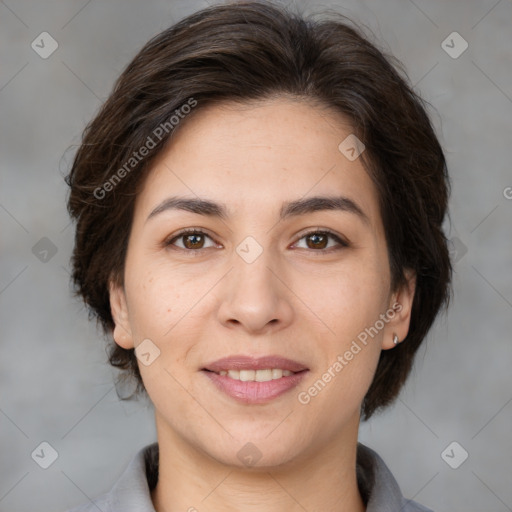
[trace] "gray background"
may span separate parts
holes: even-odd
[[[6,0],[0,3],[1,184],[0,189],[1,254],[0,295],[0,511],[60,511],[106,492],[139,448],[156,439],[150,403],[120,403],[113,385],[114,371],[106,364],[105,344],[80,303],[71,299],[68,266],[74,233],[65,209],[66,187],[63,180],[84,126],[108,95],[114,80],[140,47],[152,36],[188,14],[207,5],[204,1]],[[445,227],[455,249],[454,299],[449,314],[439,319],[419,354],[410,381],[394,406],[361,427],[361,440],[378,451],[393,471],[405,495],[439,511],[512,511],[512,388],[511,384],[512,274],[512,198],[511,145],[512,121],[512,0],[464,1],[341,1],[328,3],[310,2],[306,9],[316,11],[329,6],[371,27],[380,43],[404,63],[412,82],[436,110],[431,113],[447,157],[452,179],[451,220]],[[48,31],[60,46],[48,59],[42,59],[30,46],[42,31]],[[440,454],[454,440],[470,454],[458,469],[451,469]],[[45,440],[59,453],[56,461],[44,471],[30,455]],[[458,58],[451,58],[441,44],[455,30],[470,44]],[[459,460],[461,448],[455,447],[450,461]],[[460,43],[448,41],[458,51]]]

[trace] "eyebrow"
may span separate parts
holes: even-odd
[[[369,219],[360,206],[353,200],[344,196],[317,196],[283,203],[280,212],[280,220],[325,210],[332,210],[351,213],[355,215],[366,224],[370,225]],[[169,197],[163,201],[153,209],[145,222],[166,211],[173,210],[182,210],[205,216],[216,217],[225,220],[229,219],[228,209],[224,203],[218,203],[210,200],[197,198],[173,197]]]

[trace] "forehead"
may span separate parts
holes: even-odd
[[[199,108],[181,123],[166,149],[156,159],[137,200],[137,210],[146,215],[166,197],[179,195],[212,199],[227,204],[228,214],[240,213],[256,207],[260,213],[264,211],[278,211],[284,201],[290,201],[309,196],[341,195],[351,198],[359,204],[376,228],[380,221],[377,191],[360,158],[351,161],[339,148],[340,144],[354,136],[350,124],[339,114],[331,110],[302,101],[285,98],[239,104],[230,102]]]

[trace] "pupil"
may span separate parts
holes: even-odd
[[[196,245],[200,244],[200,235],[193,234],[191,235],[187,235],[187,241],[188,241],[192,240],[191,245]]]
[[[315,247],[319,247],[320,246],[323,248],[325,245],[325,243],[322,244],[322,242],[321,240],[319,244],[319,239],[323,239],[324,242],[325,242],[325,235],[321,235],[315,234],[310,236],[310,240],[313,240],[313,244]]]

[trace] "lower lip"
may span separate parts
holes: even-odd
[[[240,402],[247,404],[258,404],[265,403],[276,398],[297,386],[305,376],[308,371],[308,369],[285,377],[264,382],[248,381],[243,381],[232,379],[227,376],[222,376],[213,372],[203,370],[203,372],[215,385],[218,389]]]

